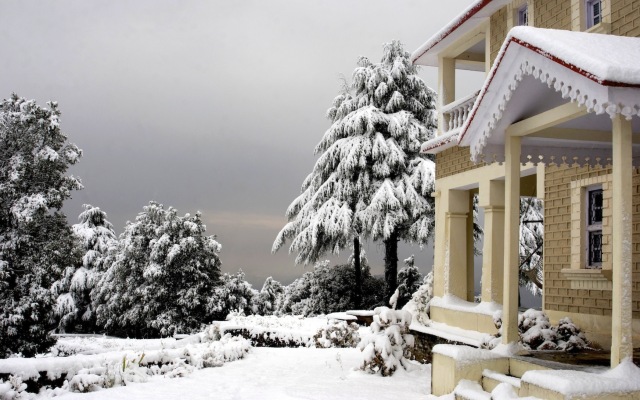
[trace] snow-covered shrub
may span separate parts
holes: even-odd
[[[352,264],[346,264],[334,266],[330,266],[328,260],[316,264],[313,271],[306,272],[303,276],[297,279],[285,288],[282,302],[278,312],[282,314],[288,314],[308,316],[320,315],[349,310],[354,308],[353,288],[355,276],[355,271]],[[362,271],[363,285],[363,293],[362,304],[363,308],[368,309],[380,304],[382,300],[384,287],[380,279],[372,276],[369,268],[366,264]]]
[[[403,310],[393,310],[386,307],[380,307],[375,309],[374,321],[371,325],[372,334],[363,338],[358,345],[358,349],[362,351],[364,360],[361,369],[373,374],[379,373],[385,376],[391,376],[399,366],[406,368],[407,359],[409,356],[408,352],[414,344],[414,339],[412,335],[408,333],[411,320],[411,314]]]
[[[399,271],[398,276],[397,299],[393,308],[400,309],[412,299],[412,295],[421,287],[420,282],[422,279],[422,275],[420,274],[418,269],[415,265],[414,255],[411,255],[410,257],[404,260],[406,266]]]
[[[10,375],[7,381],[0,380],[0,400],[26,400],[35,397],[26,392],[27,384],[23,383],[21,378],[17,376]]]
[[[235,274],[223,274],[221,278],[221,283],[215,289],[215,293],[209,300],[209,307],[213,315],[213,320],[225,320],[230,313],[241,313],[245,315],[253,314],[255,310],[255,302],[258,292],[253,289],[251,284],[246,281],[244,272],[240,270]]]
[[[423,324],[427,324],[429,320],[429,316],[430,302],[433,297],[433,270],[425,276],[422,284],[415,292],[411,298],[415,305],[415,314],[418,321]]]
[[[553,328],[558,338],[558,349],[566,351],[576,351],[590,346],[583,332],[574,324],[570,318],[566,317],[558,321],[559,322],[558,326]]]
[[[128,223],[115,251],[114,260],[103,275],[99,284],[99,292],[93,300],[98,304],[97,311],[98,323],[103,325],[108,333],[136,337],[154,337],[195,332],[205,324],[212,321],[214,312],[210,307],[210,299],[214,297],[216,287],[220,282],[220,245],[213,236],[206,236],[200,213],[179,217],[173,207],[166,209],[160,203],[150,202],[132,223]]]
[[[284,289],[280,282],[276,281],[271,277],[268,277],[265,281],[257,299],[257,313],[261,315],[272,315],[276,313],[282,300],[284,293]]]
[[[314,336],[315,346],[319,348],[329,348],[333,347],[342,348],[349,348],[356,347],[360,340],[359,333],[358,334],[359,326],[355,323],[348,323],[345,321],[335,321],[334,323],[330,323],[325,328],[321,328]]]
[[[79,216],[80,222],[72,226],[73,233],[80,240],[84,254],[81,266],[71,265],[66,268],[62,278],[53,284],[53,291],[57,299],[54,311],[59,321],[57,329],[61,332],[95,332],[97,328],[94,307],[91,302],[91,293],[100,279],[101,274],[107,269],[107,253],[116,243],[116,235],[110,222],[106,220],[107,215],[97,207],[85,204],[85,210]]]
[[[14,94],[10,98],[0,101],[0,218],[0,358],[19,353],[28,357],[47,350],[55,341],[50,335],[55,299],[52,295],[51,287],[61,276],[66,267],[82,263],[78,241],[73,237],[65,216],[60,210],[73,191],[83,188],[79,179],[67,174],[68,168],[80,159],[82,152],[76,145],[67,141],[67,137],[60,129],[60,113],[56,102],[50,102],[47,109]]]
[[[548,316],[541,311],[532,309],[529,309],[519,315],[518,319],[519,341],[525,349],[534,350],[551,350],[574,351],[582,349],[589,348],[590,345],[582,331],[568,318],[564,318],[559,321],[559,325],[555,326],[551,325]],[[494,323],[499,332],[495,336],[489,335],[485,336],[482,341],[481,347],[491,349],[501,343],[502,323],[502,313],[499,311],[494,314]]]

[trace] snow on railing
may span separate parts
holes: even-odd
[[[444,121],[443,129],[445,130],[442,133],[450,132],[461,128],[469,116],[471,110],[479,93],[479,91],[455,101],[442,107],[441,109]]]

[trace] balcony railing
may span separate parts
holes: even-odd
[[[459,129],[462,127],[469,116],[471,110],[479,93],[479,91],[468,96],[455,101],[442,107],[443,129],[442,134],[454,131]]]

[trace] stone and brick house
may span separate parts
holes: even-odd
[[[412,54],[414,64],[436,67],[439,73],[438,136],[423,145],[423,151],[436,156],[436,220],[434,270],[434,300],[431,307],[431,319],[438,323],[472,332],[496,333],[492,317],[496,310],[502,310],[504,344],[518,340],[519,197],[534,196],[544,200],[544,282],[542,307],[553,323],[568,316],[583,329],[590,340],[611,351],[612,368],[633,355],[633,346],[640,343],[640,149],[640,0],[477,0]],[[474,303],[473,226],[472,199],[476,194],[484,215],[481,303]],[[455,99],[456,69],[486,72],[486,79],[479,91],[461,99]],[[444,382],[435,376],[444,375],[434,358],[434,382]]]

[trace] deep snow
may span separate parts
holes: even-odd
[[[245,359],[228,363],[221,367],[197,370],[185,377],[172,379],[160,377],[155,377],[146,382],[89,393],[69,393],[56,398],[62,400],[124,399],[131,400],[152,399],[156,400],[169,399],[259,399],[263,400],[310,399],[361,399],[398,400],[425,399],[430,390],[430,365],[416,365],[416,370],[409,372],[399,370],[391,377],[383,377],[356,370],[362,359],[361,351],[354,349],[277,348],[253,348]]]

